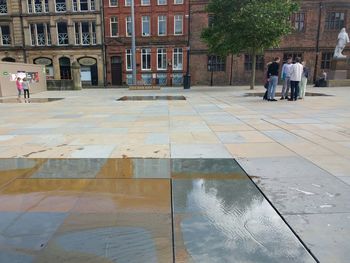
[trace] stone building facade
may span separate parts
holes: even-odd
[[[74,61],[78,61],[81,66],[83,83],[90,85],[103,85],[104,81],[103,52],[103,38],[101,8],[100,0],[0,0],[0,5],[6,6],[8,12],[1,11],[0,18],[1,25],[8,23],[10,28],[11,42],[7,45],[1,45],[0,50],[0,59],[6,61],[24,62],[38,64],[42,64],[46,66],[46,75],[49,80],[58,80],[71,79],[71,66]]]
[[[135,18],[136,52],[137,82],[142,84],[173,85],[182,85],[183,75],[186,71],[188,39],[188,0],[135,0]],[[104,0],[106,60],[107,85],[118,85],[131,84],[132,78],[131,29],[131,9],[129,0]]]
[[[295,28],[295,32],[285,37],[279,47],[268,50],[262,55],[258,57],[257,74],[257,82],[263,82],[265,77],[266,63],[278,55],[283,61],[288,56],[300,56],[306,61],[311,73],[309,79],[310,83],[316,77],[320,75],[323,70],[328,71],[330,67],[330,61],[332,57],[340,29],[343,27],[350,29],[350,0],[303,0],[301,3],[301,10],[290,19]],[[203,28],[209,25],[209,16],[205,11],[205,6],[209,0],[191,0],[191,34],[190,38],[191,48],[191,60],[196,62],[191,64],[190,69],[193,85],[211,85],[248,84],[250,79],[252,58],[246,54],[241,54],[237,56],[229,56],[223,59],[209,54],[206,46],[201,40],[200,35]],[[345,54],[350,54],[349,45],[345,51]]]

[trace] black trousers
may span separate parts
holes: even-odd
[[[28,89],[24,89],[24,98],[30,98],[29,91]]]
[[[291,81],[291,99],[296,100],[298,99],[299,89],[299,81]]]

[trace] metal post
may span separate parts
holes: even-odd
[[[190,67],[190,45],[191,23],[191,0],[188,0],[188,18],[187,27],[188,25],[187,32],[188,36],[187,37],[187,57],[186,70],[186,74],[184,78],[184,89],[190,89],[191,84]]]
[[[133,85],[136,85],[136,47],[135,30],[135,15],[134,0],[131,0],[131,14],[132,32],[132,79]]]

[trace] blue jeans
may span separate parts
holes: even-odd
[[[271,76],[269,81],[268,94],[267,98],[271,100],[272,99],[274,99],[275,95],[276,88],[278,83],[278,76]]]
[[[291,99],[296,100],[298,99],[299,91],[299,81],[291,81]]]

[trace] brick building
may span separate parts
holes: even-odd
[[[137,81],[146,84],[175,85],[181,85],[184,73],[186,70],[188,38],[188,0],[135,0],[135,20]],[[130,84],[132,80],[131,28],[131,15],[130,0],[104,0],[104,8],[106,59],[106,76],[108,85],[119,85]]]
[[[71,65],[76,60],[81,66],[83,83],[89,85],[102,85],[104,81],[103,58],[104,60],[102,45],[103,37],[101,23],[101,10],[100,1],[95,0],[0,0],[0,24],[1,28],[0,59],[4,61],[23,62],[38,64],[42,64],[46,66],[46,75],[49,80],[60,80],[71,79]]]
[[[320,75],[321,70],[329,70],[331,60],[339,31],[343,27],[350,29],[350,0],[302,0],[300,11],[291,18],[291,21],[295,27],[295,32],[284,38],[279,48],[267,50],[263,56],[258,56],[257,73],[257,82],[263,82],[264,76],[265,64],[273,59],[273,57],[278,56],[284,59],[291,54],[294,57],[299,56],[306,60],[311,73],[310,81],[314,80],[314,75]],[[200,36],[202,29],[208,25],[209,21],[209,17],[205,10],[205,6],[209,0],[191,0],[191,31],[190,40],[191,46],[190,69],[193,85],[208,85],[212,84],[217,85],[248,84],[252,67],[252,60],[250,56],[246,54],[242,54],[238,56],[230,56],[223,59],[219,57],[210,55],[205,44],[201,41]],[[350,54],[349,45],[345,51],[345,54]],[[318,35],[318,24],[320,29]]]

